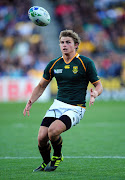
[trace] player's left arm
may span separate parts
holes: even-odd
[[[102,93],[103,89],[101,82],[102,81],[98,81],[93,84],[95,88],[94,91],[91,87],[90,94],[90,99],[89,106],[91,106],[91,103],[93,105],[96,97],[100,95]]]

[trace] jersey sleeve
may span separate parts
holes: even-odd
[[[53,75],[51,67],[52,67],[52,62],[50,61],[44,70],[43,77],[45,79],[48,81],[50,81],[53,77]]]
[[[91,59],[88,63],[87,68],[87,76],[90,82],[93,84],[96,82],[100,80],[97,74],[97,71],[94,63]]]

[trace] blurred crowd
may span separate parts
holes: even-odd
[[[59,24],[61,28],[59,29],[72,29],[79,34],[81,38],[81,43],[78,52],[81,54],[88,56],[94,60],[96,64],[99,76],[106,78],[109,77],[121,77],[124,82],[125,80],[125,0],[96,0],[94,1],[90,0],[86,1],[82,0],[52,0],[55,6],[55,15]]]
[[[0,2],[0,77],[5,76],[15,77],[26,76],[30,75],[30,71],[35,68],[36,72],[38,72],[44,69],[46,65],[50,58],[47,52],[47,49],[44,44],[43,38],[39,31],[39,28],[30,21],[28,17],[28,11],[29,9],[32,5],[30,0],[24,1],[26,0],[17,0],[19,1],[13,0],[3,0],[1,1]]]
[[[54,0],[55,8],[55,14],[60,25],[62,29],[72,29],[81,35],[81,38],[83,42],[87,42],[87,40],[90,44],[86,47],[89,52],[94,53],[92,52],[102,53],[106,51],[114,49],[121,50],[125,50],[125,1],[121,0],[117,1],[112,1],[102,0],[95,2],[90,0],[86,1],[82,0]],[[107,3],[105,4],[102,3],[106,1]],[[113,3],[116,2],[118,3]]]
[[[79,47],[78,53],[82,54],[91,58],[95,61],[99,76],[106,78],[111,77],[121,77],[125,82],[125,1],[121,0],[111,1],[113,0],[94,0],[96,1],[90,0],[87,1],[83,0],[50,0],[53,5],[56,19],[58,24],[59,30],[68,29],[72,29],[80,35],[81,39],[81,43]],[[45,67],[48,62],[53,57],[47,53],[47,48],[44,43],[44,40],[37,27],[30,21],[27,14],[28,10],[32,5],[30,0],[25,1],[23,0],[2,0],[0,3],[0,77],[5,76],[17,77],[30,75],[31,70],[36,70],[33,72],[41,72]]]

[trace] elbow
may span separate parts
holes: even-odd
[[[39,89],[44,90],[46,88],[43,84],[39,83],[39,85],[38,83]]]

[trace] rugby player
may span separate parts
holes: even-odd
[[[53,103],[47,111],[40,126],[38,136],[38,148],[43,160],[43,162],[39,167],[34,170],[34,172],[41,171],[54,171],[58,166],[63,159],[64,158],[61,150],[62,148],[62,142],[61,133],[62,133],[70,129],[77,124],[78,124],[83,117],[86,109],[86,94],[89,81],[93,84],[93,89],[90,90],[90,99],[89,106],[93,105],[95,98],[101,94],[103,90],[101,82],[98,76],[97,77],[97,72],[93,61],[89,58],[78,54],[77,50],[80,43],[80,38],[77,33],[76,33],[71,30],[65,30],[60,32],[59,38],[59,42],[61,53],[62,51],[62,56],[50,61],[46,67],[44,71],[43,76],[39,83],[35,88],[32,93],[31,97],[26,106],[23,112],[24,117],[27,113],[29,117],[29,111],[32,105],[43,93],[48,84],[50,83],[53,77],[55,77],[57,82],[58,90],[57,97]],[[54,151],[52,158],[50,155],[51,149],[51,145]]]

